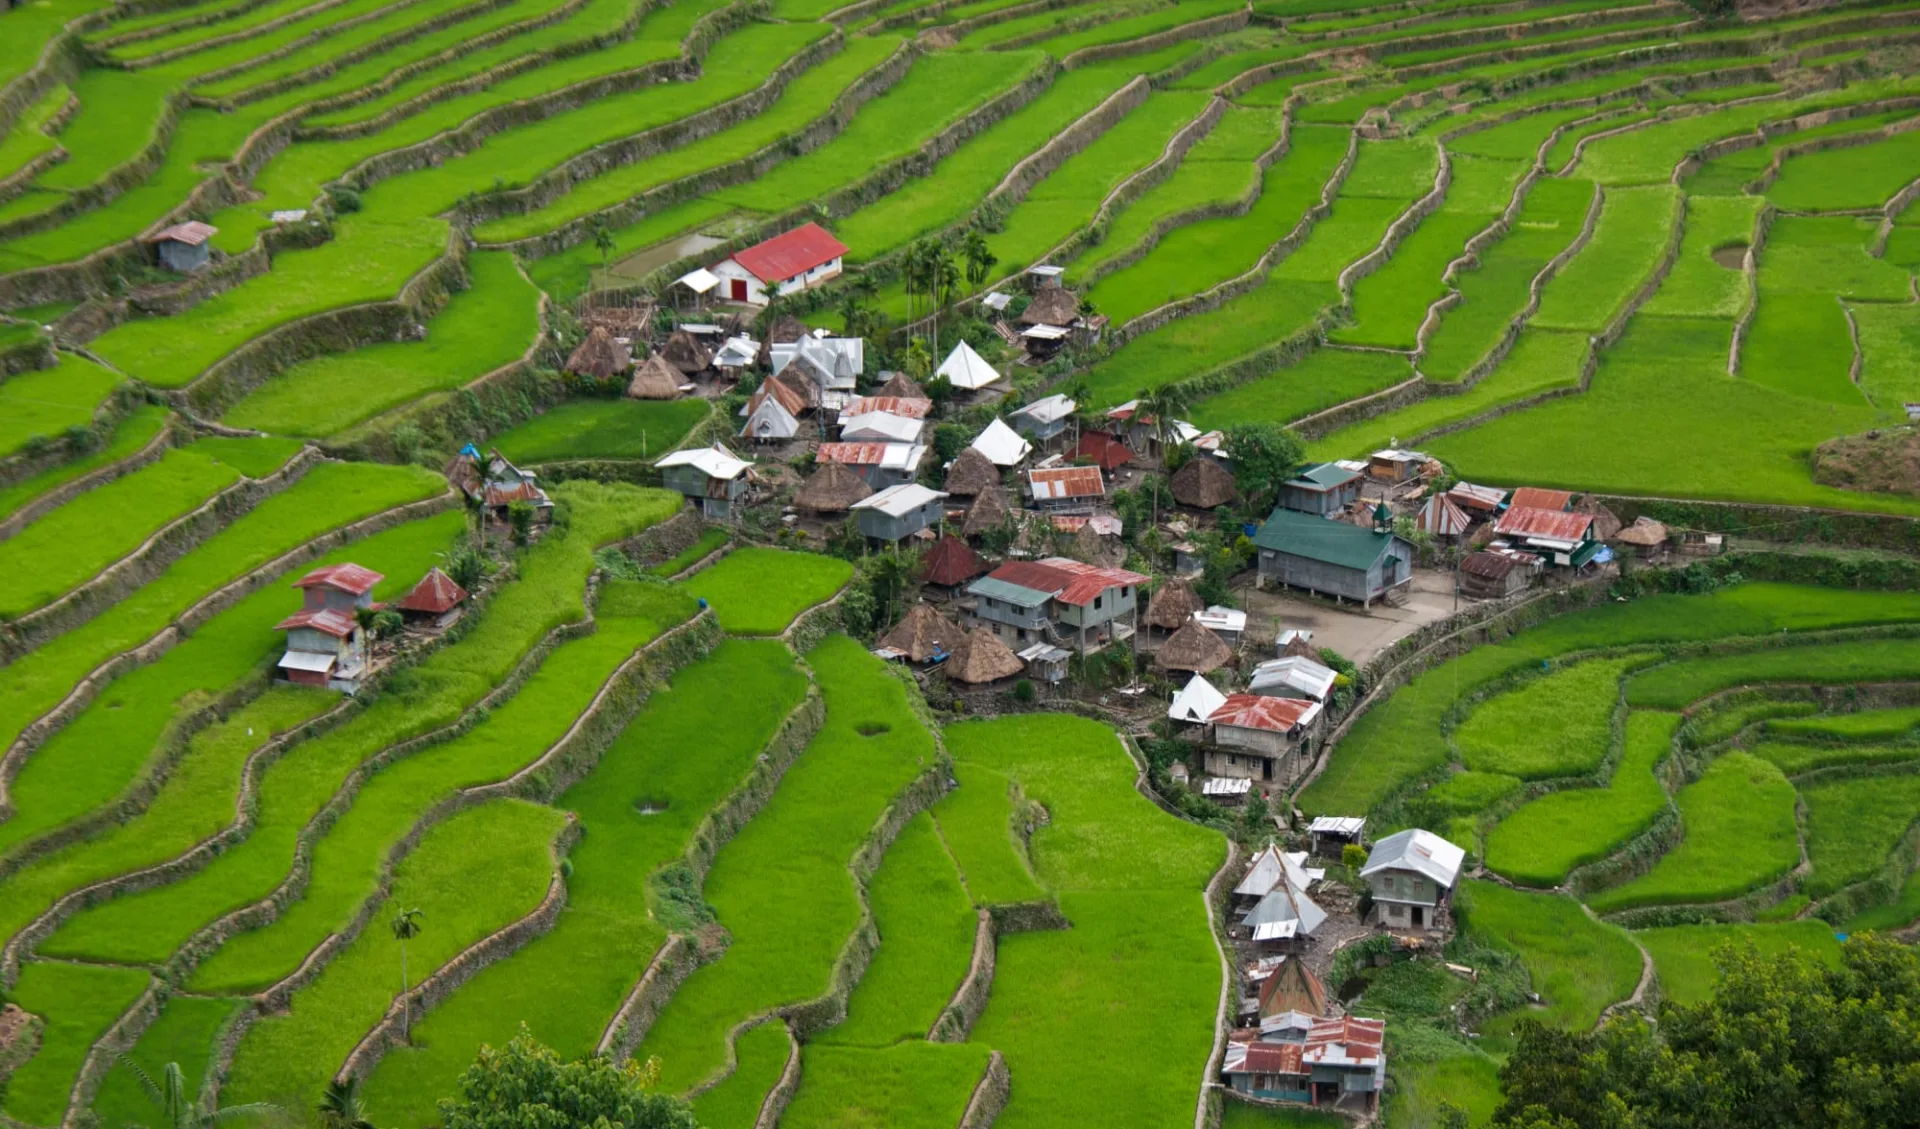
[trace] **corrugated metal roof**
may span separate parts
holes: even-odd
[[[972,442],[971,447],[979,451],[997,466],[1005,467],[1015,466],[1027,457],[1033,448],[1028,441],[1002,420],[996,417]]]
[[[1570,492],[1536,487],[1521,487],[1515,489],[1508,500],[1509,506],[1553,510],[1567,510],[1571,505],[1573,496]]]
[[[1380,1062],[1383,1054],[1385,1020],[1344,1016],[1318,1020],[1308,1034],[1302,1055],[1306,1065],[1352,1066],[1372,1066]]]
[[[920,509],[929,503],[949,497],[945,492],[935,491],[915,483],[906,483],[891,487],[853,503],[850,510],[872,509],[895,518],[903,517]]]
[[[1343,567],[1365,570],[1391,551],[1396,539],[1391,534],[1363,529],[1340,521],[1277,507],[1252,539],[1259,547]]]
[[[679,450],[672,452],[656,461],[656,467],[663,468],[684,465],[692,466],[711,479],[731,481],[747,471],[751,464],[740,459],[722,445],[716,443],[709,447]]]
[[[1377,842],[1360,874],[1364,878],[1384,869],[1403,869],[1416,871],[1447,887],[1454,886],[1466,852],[1462,848],[1426,830],[1416,828],[1401,831]]]
[[[317,673],[331,671],[337,662],[337,656],[330,654],[288,650],[277,664],[278,668]]]
[[[1415,519],[1415,529],[1437,536],[1460,536],[1468,530],[1471,522],[1466,513],[1445,494],[1436,494],[1424,504]]]
[[[292,630],[302,628],[317,630],[337,638],[345,638],[351,635],[356,625],[354,617],[335,609],[326,609],[318,611],[300,611],[275,624],[275,630]]]
[[[1504,536],[1515,536],[1576,543],[1584,539],[1594,520],[1589,514],[1511,505],[1500,517],[1496,525],[1496,532]]]
[[[1287,687],[1295,689],[1317,701],[1324,701],[1337,680],[1337,673],[1323,664],[1298,656],[1288,656],[1260,663],[1253,669],[1249,685],[1255,693],[1263,693],[1267,690]]]
[[[903,443],[912,443],[919,439],[924,426],[921,419],[880,411],[856,414],[843,410],[841,415],[843,440],[858,441],[874,440]]]
[[[369,592],[385,576],[362,566],[350,562],[313,569],[291,586],[301,589],[323,587],[339,590],[358,596]]]
[[[809,223],[735,253],[731,258],[763,282],[777,282],[787,280],[844,255],[849,248],[817,224]]]
[[[1326,492],[1351,482],[1360,476],[1356,473],[1332,463],[1321,463],[1304,469],[1285,483],[1288,487],[1319,492]]]
[[[1321,708],[1319,703],[1298,699],[1269,697],[1252,694],[1233,694],[1207,718],[1211,724],[1286,733],[1317,718]]]
[[[1323,816],[1312,819],[1308,829],[1310,833],[1322,833],[1346,836],[1358,836],[1363,832],[1366,822],[1365,817],[1344,817]]]
[[[167,227],[148,238],[148,243],[177,242],[192,246],[197,246],[203,244],[218,232],[217,228],[200,221],[189,221]]]
[[[1103,474],[1099,466],[1089,467],[1061,467],[1030,471],[1028,475],[1032,495],[1037,501],[1100,497],[1105,495]]]
[[[1194,674],[1184,688],[1174,695],[1166,716],[1175,720],[1189,722],[1203,722],[1226,701],[1226,695],[1201,675]]]
[[[412,591],[395,605],[396,609],[431,614],[439,614],[450,610],[466,600],[468,595],[466,591],[436,566],[430,569]]]
[[[1010,561],[995,569],[989,576],[1035,591],[1047,591],[1062,602],[1076,606],[1084,606],[1110,588],[1148,584],[1149,577],[1123,569],[1097,567],[1062,557],[1052,557],[1037,561]]]
[[[1039,607],[1053,598],[1053,591],[1034,589],[990,575],[973,582],[966,590],[971,594],[999,600],[1018,607]]]
[[[1062,394],[1054,394],[1036,401],[1021,408],[1011,414],[1021,416],[1042,424],[1055,422],[1069,417],[1077,406],[1076,402]]]
[[[963,340],[956,345],[936,371],[935,375],[947,378],[953,387],[964,390],[975,390],[987,386],[1000,380],[1002,375]]]
[[[1490,512],[1497,510],[1505,501],[1505,492],[1496,488],[1481,486],[1465,482],[1458,482],[1447,492],[1457,504],[1467,508]]]
[[[1306,1076],[1310,1071],[1303,1064],[1303,1048],[1300,1044],[1263,1042],[1256,1040],[1228,1042],[1221,1071],[1227,1074],[1262,1074]]]
[[[818,459],[854,466],[872,466],[910,471],[916,469],[927,447],[918,444],[871,441],[820,443],[816,453]]]
[[[872,412],[881,412],[901,417],[918,420],[925,419],[932,407],[932,400],[923,398],[888,396],[864,396],[853,399],[841,413],[842,423],[854,417]]]
[[[1110,472],[1132,460],[1132,452],[1126,445],[1105,432],[1089,431],[1081,436],[1073,451],[1073,457],[1091,460],[1099,468]]]

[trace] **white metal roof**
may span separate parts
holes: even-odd
[[[1308,869],[1304,865],[1309,856],[1306,851],[1284,852],[1271,843],[1256,854],[1247,873],[1233,892],[1238,896],[1264,897],[1283,881],[1289,882],[1296,891],[1303,892],[1326,876],[1324,869]]]
[[[1200,675],[1194,674],[1184,688],[1174,695],[1166,716],[1174,720],[1200,723],[1226,702],[1226,695]]]
[[[1012,414],[1025,417],[1043,425],[1065,419],[1072,415],[1077,406],[1076,402],[1062,394],[1054,394],[1027,405],[1017,410]]]
[[[329,672],[336,664],[337,658],[335,654],[288,650],[277,664],[279,668],[308,672]]]
[[[780,402],[776,396],[766,396],[753,411],[739,433],[744,438],[765,440],[794,438],[799,432],[799,422]]]
[[[971,446],[978,450],[997,466],[1006,467],[1017,466],[1032,451],[1032,444],[997,416],[973,441]]]
[[[1252,790],[1252,780],[1243,778],[1210,777],[1202,783],[1202,793],[1207,796],[1244,795]]]
[[[982,300],[983,305],[996,312],[1005,310],[1012,301],[1011,295],[994,291],[988,293]]]
[[[1363,832],[1366,822],[1365,817],[1344,817],[1323,816],[1312,819],[1308,829],[1310,833],[1322,833],[1353,837],[1359,837]]]
[[[1312,630],[1300,629],[1282,629],[1276,637],[1276,646],[1283,649],[1293,642],[1296,638],[1306,643],[1311,643],[1313,635]]]
[[[675,281],[698,294],[705,294],[720,283],[719,277],[704,267],[697,267]]]
[[[1456,882],[1465,853],[1462,848],[1428,831],[1416,828],[1402,831],[1377,842],[1360,874],[1364,878],[1384,869],[1402,869],[1415,871],[1446,887],[1452,887]]]
[[[1265,939],[1260,936],[1259,927],[1279,923],[1296,925],[1297,932],[1310,935],[1327,919],[1327,913],[1305,893],[1282,881],[1242,918],[1243,923],[1255,929],[1255,939]]]
[[[924,427],[924,421],[885,412],[867,412],[842,420],[841,441],[882,441],[912,443],[919,439]]]
[[[1041,324],[1037,324],[1023,329],[1021,333],[1021,337],[1043,340],[1060,340],[1070,335],[1070,328]]]
[[[1297,690],[1313,700],[1324,702],[1337,680],[1337,672],[1313,660],[1298,656],[1287,656],[1258,664],[1251,674],[1249,688],[1255,693],[1263,693],[1267,690],[1285,687]]]
[[[719,367],[745,367],[753,363],[758,353],[758,343],[749,337],[742,335],[730,338],[715,353],[714,364]]]
[[[966,342],[962,340],[952,350],[936,371],[936,375],[947,378],[956,389],[974,390],[985,387],[1000,380],[1002,375]]]
[[[1215,605],[1194,613],[1192,619],[1213,631],[1223,631],[1236,634],[1244,632],[1247,621],[1247,612]]]
[[[1257,942],[1263,941],[1292,939],[1298,932],[1298,921],[1285,921],[1263,922],[1253,927],[1252,939]]]
[[[655,465],[661,468],[691,464],[712,479],[731,480],[746,472],[750,464],[734,455],[721,444],[716,443],[710,447],[678,450],[658,459]]]
[[[881,512],[891,517],[903,517],[920,509],[931,502],[947,498],[947,493],[930,489],[915,483],[906,483],[890,487],[852,504],[850,508],[855,510],[870,509]]]
[[[1043,641],[1034,644],[1018,652],[1016,656],[1029,663],[1039,661],[1053,662],[1071,657],[1071,652]]]

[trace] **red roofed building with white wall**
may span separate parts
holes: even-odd
[[[376,607],[370,594],[383,575],[355,564],[347,563],[314,569],[292,585],[304,592],[302,609],[276,624],[276,629],[288,632],[286,652],[277,665],[289,681],[354,693],[367,664],[367,639],[357,620],[357,610]]]
[[[721,281],[720,296],[729,300],[757,306],[768,305],[769,295],[786,295],[825,283],[841,274],[846,246],[817,224],[809,223],[737,252],[710,268]]]

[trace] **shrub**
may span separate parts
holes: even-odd
[[[1036,697],[1035,687],[1031,680],[1023,678],[1017,681],[1013,689],[1013,696],[1016,701],[1023,703],[1032,703]]]
[[[373,630],[376,637],[383,638],[391,637],[400,633],[404,626],[404,620],[398,612],[387,610],[383,610],[376,613],[373,618]]]
[[[519,546],[524,546],[529,542],[534,513],[531,503],[524,501],[516,501],[509,506],[508,517],[512,532],[513,542]]]

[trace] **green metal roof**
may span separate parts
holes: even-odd
[[[997,599],[1012,605],[1022,607],[1036,607],[1044,604],[1052,598],[1052,593],[1036,590],[991,577],[984,577],[973,582],[967,589],[970,594]]]
[[[1358,477],[1357,473],[1329,462],[1313,465],[1302,470],[1286,483],[1285,485],[1323,491],[1333,489]]]
[[[1355,569],[1367,569],[1391,550],[1395,539],[1392,534],[1364,529],[1340,521],[1277,507],[1252,539],[1257,546],[1312,560]]]

